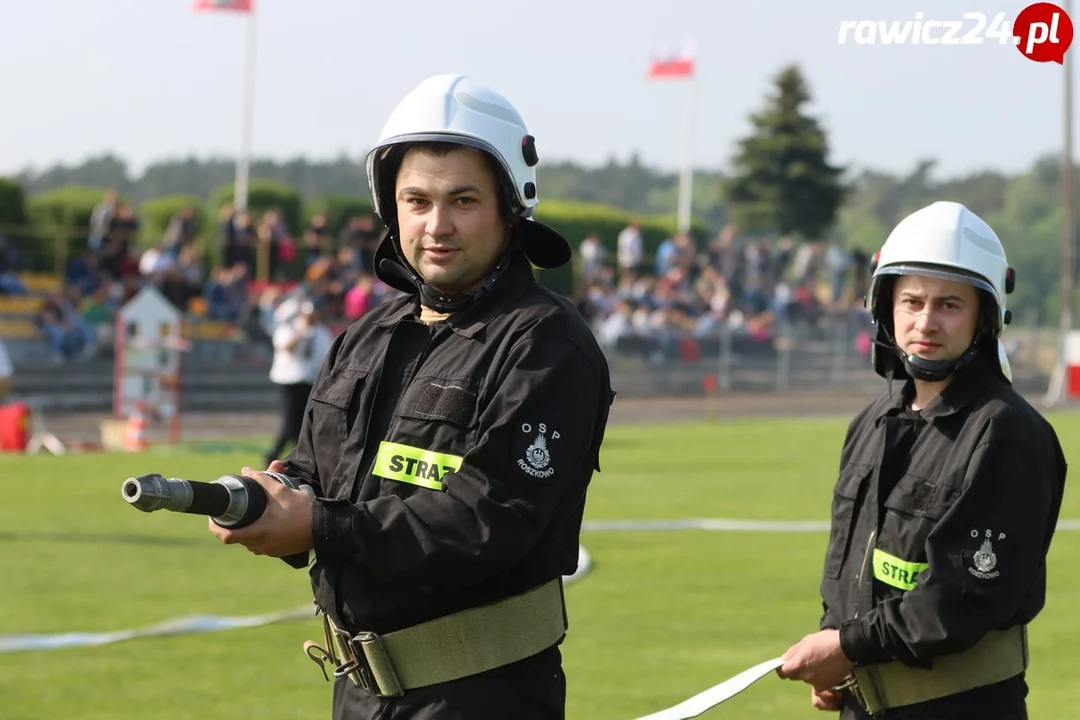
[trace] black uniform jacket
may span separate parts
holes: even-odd
[[[932,667],[934,656],[962,651],[974,645],[986,632],[1032,621],[1045,602],[1046,557],[1059,514],[1066,471],[1065,460],[1053,427],[1001,378],[985,358],[960,371],[944,392],[919,413],[907,409],[914,390],[911,381],[884,394],[851,421],[843,448],[821,587],[824,609],[821,628],[840,628],[842,650],[855,665],[899,660],[917,667]],[[974,703],[993,704],[1027,694],[1022,676],[992,688],[975,690],[930,703],[938,713],[952,699],[970,711]]]
[[[517,594],[577,569],[579,533],[588,484],[595,469],[613,395],[606,361],[587,325],[571,303],[538,285],[526,260],[519,255],[488,294],[469,308],[430,326],[419,322],[416,296],[401,297],[377,307],[338,336],[313,386],[298,445],[286,460],[286,474],[312,484],[318,497],[313,525],[315,561],[309,569],[316,603],[346,630],[384,633]]]

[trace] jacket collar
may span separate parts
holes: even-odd
[[[996,384],[1000,379],[981,352],[972,363],[958,372],[950,384],[920,412],[923,418],[930,422],[956,414],[972,403],[985,393],[986,386]],[[907,379],[900,392],[894,394],[878,415],[878,420],[888,416],[895,416],[903,412],[915,395],[914,380]]]

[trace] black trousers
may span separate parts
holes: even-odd
[[[516,663],[477,675],[437,685],[409,690],[401,698],[381,698],[368,694],[345,677],[335,680],[333,699],[333,720],[565,720],[566,679],[561,667],[561,653],[556,646]]]
[[[977,718],[981,720],[1028,720],[1028,715],[1025,709],[1010,711],[1004,711],[990,715],[981,714],[976,716],[968,715],[950,715],[946,714],[930,716],[917,716],[919,720],[967,720]],[[876,720],[869,715],[861,711],[853,711],[845,710],[840,716],[840,720]],[[883,716],[883,720],[895,716],[887,713]]]
[[[267,466],[273,460],[279,459],[283,450],[291,443],[295,444],[299,437],[307,402],[313,386],[309,383],[297,383],[280,386],[282,395],[282,413],[280,430],[271,448],[268,452],[266,458]]]
[[[920,709],[900,708],[885,713],[880,720],[890,720],[895,717],[899,720],[1029,720],[1024,699],[1006,703],[996,708],[981,706],[965,708],[954,703],[951,707],[947,702],[937,702],[938,710],[928,703]],[[840,720],[877,720],[864,711],[852,700],[848,700],[840,716]]]

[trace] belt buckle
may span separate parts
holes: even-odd
[[[362,632],[350,638],[347,633],[338,631],[340,639],[350,652],[348,661],[337,668],[334,673],[335,677],[346,676],[368,693],[381,698],[400,697],[404,695],[404,691],[393,668],[380,636],[371,632]],[[373,671],[368,654],[369,649],[380,654],[379,665],[384,671],[384,675],[389,674],[389,679],[394,685],[384,689]]]
[[[350,657],[333,671],[335,678],[346,677],[368,693],[376,696],[383,697],[375,681],[366,658],[362,653],[358,653],[350,643]]]
[[[347,677],[357,685],[371,694],[378,694],[378,689],[366,657],[362,649],[355,646],[349,633],[339,628],[331,622],[329,629],[334,635],[334,645],[341,649],[343,657],[337,658],[337,663],[333,673],[335,678]]]

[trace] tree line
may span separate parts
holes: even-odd
[[[750,115],[752,129],[718,168],[700,168],[695,171],[693,196],[694,236],[701,247],[726,224],[735,222],[746,239],[787,235],[799,240],[824,239],[848,250],[877,251],[893,226],[908,213],[935,200],[956,200],[984,217],[1000,235],[1018,275],[1016,294],[1009,300],[1020,323],[1052,325],[1060,309],[1060,265],[1063,222],[1060,157],[1037,158],[1026,172],[1010,174],[989,170],[952,178],[938,178],[933,158],[916,158],[907,174],[841,167],[830,162],[828,135],[806,111],[812,93],[798,66],[789,66],[777,73],[759,109]],[[26,170],[0,184],[0,227],[24,223],[57,225],[81,222],[85,208],[67,214],[56,209],[58,193],[69,201],[77,193],[81,207],[106,188],[116,188],[128,202],[151,211],[148,242],[180,203],[199,203],[202,222],[212,228],[215,211],[228,197],[235,166],[230,158],[162,160],[135,176],[120,157],[105,154],[75,165],[58,165],[42,170]],[[624,161],[613,158],[594,168],[570,161],[542,163],[538,171],[542,198],[537,217],[560,227],[575,244],[593,231],[613,250],[618,231],[632,218],[646,225],[647,247],[653,249],[674,230],[678,175],[647,166],[635,155]],[[286,161],[257,160],[251,164],[252,188],[262,188],[264,202],[285,204],[293,222],[303,224],[312,213],[331,211],[334,224],[366,208],[366,176],[362,156],[320,161],[297,158]]]

